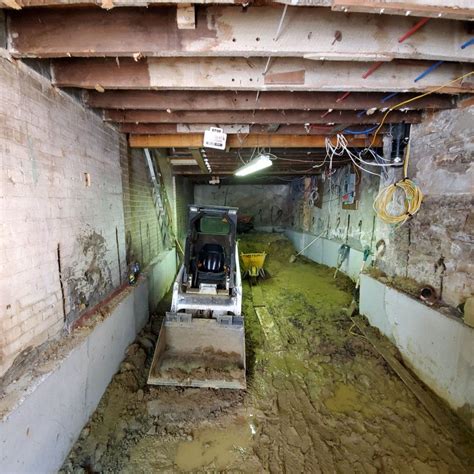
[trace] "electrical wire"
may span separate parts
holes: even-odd
[[[458,81],[470,76],[474,74],[474,71],[471,71],[450,81],[428,92],[422,94],[410,99],[408,99],[389,108],[383,117],[381,121],[372,138],[372,141],[368,148],[372,148],[376,140],[376,138],[381,129],[384,124],[387,117],[392,111],[407,104],[437,92],[442,89]]]
[[[378,128],[378,125],[376,125],[372,127],[365,130],[357,131],[351,130],[348,128],[344,129],[344,131],[342,131],[346,134],[355,135],[361,135],[370,133]]]
[[[403,167],[404,177],[403,179],[381,189],[374,201],[373,206],[375,212],[380,219],[387,223],[392,224],[402,225],[409,219],[419,211],[423,198],[423,194],[420,188],[412,181],[408,177],[408,165],[410,153],[410,143],[408,143]],[[395,194],[398,189],[402,190],[404,194],[404,207],[403,212],[397,213],[391,212],[389,208],[393,208],[393,203]]]

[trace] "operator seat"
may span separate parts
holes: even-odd
[[[224,271],[225,259],[225,255],[224,250],[222,246],[218,244],[211,244],[209,243],[204,245],[199,253],[198,264],[198,269],[203,272],[210,273],[221,273]]]

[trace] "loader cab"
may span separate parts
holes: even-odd
[[[182,277],[183,291],[191,291],[225,293],[229,294],[235,286],[235,251],[237,220],[237,208],[212,206],[201,206],[191,205],[189,209],[189,218],[188,233],[185,245],[184,270]]]

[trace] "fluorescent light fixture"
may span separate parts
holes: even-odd
[[[173,158],[175,159],[171,159],[170,162],[173,166],[189,166],[196,165],[198,164],[196,160],[195,159],[179,158]]]
[[[266,168],[272,166],[272,161],[268,155],[261,154],[242,167],[237,170],[234,174],[237,176],[246,176],[253,173]]]

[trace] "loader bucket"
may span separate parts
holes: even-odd
[[[187,318],[183,320],[176,318],[176,314],[168,313],[162,324],[148,379],[148,384],[156,385],[198,387],[238,389],[246,389],[245,362],[245,341],[243,324],[224,324],[214,319]]]

